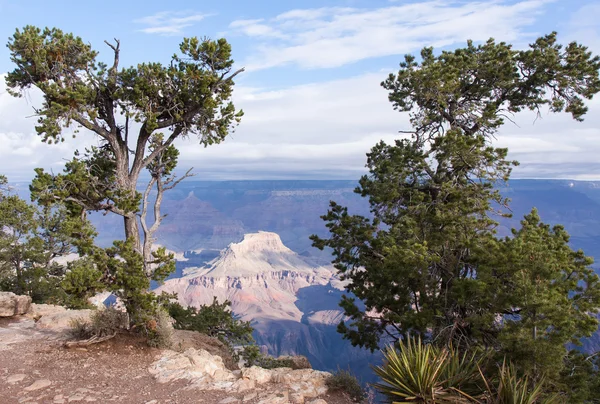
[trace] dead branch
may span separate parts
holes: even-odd
[[[98,337],[97,335],[85,340],[73,341],[68,341],[64,343],[64,347],[68,348],[77,347],[83,347],[103,342],[111,339],[115,337],[116,336],[116,332],[111,335],[109,335],[102,337]]]

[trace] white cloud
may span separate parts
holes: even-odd
[[[263,23],[264,19],[254,19],[252,20],[236,20],[230,24],[230,28],[234,28],[235,30],[248,36],[255,37],[287,38],[287,36],[281,32]]]
[[[84,131],[80,132],[74,140],[72,137],[72,131],[66,130],[66,141],[55,145],[44,144],[34,130],[36,119],[33,107],[40,107],[42,100],[41,93],[35,89],[27,90],[22,98],[14,98],[6,92],[5,81],[5,75],[0,73],[0,157],[0,173],[8,175],[10,181],[27,180],[33,177],[33,169],[39,167],[56,172],[63,170],[65,161],[70,159],[76,149],[83,150],[86,146],[97,143],[94,137]]]
[[[504,1],[494,0],[475,2],[440,1],[436,0],[375,9],[335,8],[302,9],[285,12],[269,20],[239,20],[231,23],[230,28],[233,32],[259,40],[255,55],[245,62],[249,70],[294,64],[304,68],[332,68],[370,58],[408,53],[428,45],[441,47],[463,42],[467,39],[482,41],[492,37],[507,41],[526,40],[536,35],[523,31],[543,12],[543,6],[554,0],[523,0],[510,4]]]
[[[191,26],[209,16],[208,14],[204,14],[193,12],[183,12],[165,11],[134,20],[133,22],[147,26],[139,31],[150,34],[169,35],[179,35],[183,34],[185,28]]]
[[[204,148],[193,138],[176,142],[181,151],[179,168],[183,170],[193,166],[201,179],[322,178],[339,178],[356,179],[364,172],[365,154],[379,140],[391,141],[400,136],[398,131],[409,129],[408,116],[393,110],[387,99],[387,92],[378,85],[395,67],[388,68],[333,81],[300,85],[277,89],[237,86],[234,92],[235,104],[246,111],[238,130],[222,144]],[[539,120],[533,113],[525,112],[513,117],[517,125],[507,122],[498,135],[496,145],[509,148],[509,157],[522,163],[514,172],[514,177],[600,179],[600,96],[589,103],[590,109],[583,123],[574,122],[568,114],[543,114]],[[27,98],[15,99],[4,92],[4,78],[0,75],[0,172],[7,173],[11,180],[31,178],[35,166],[58,171],[77,148],[96,143],[95,137],[83,132],[75,139],[68,139],[61,145],[44,145],[34,131],[35,118],[26,118],[41,101],[39,93],[32,91]],[[333,33],[331,8],[311,10],[294,10],[280,15],[269,21],[258,20],[239,22],[236,29],[261,24],[279,31],[254,31],[255,38],[265,38],[285,46],[288,40],[280,35],[290,35],[298,27],[309,27],[306,35],[308,43],[315,43],[315,56],[320,49],[320,39],[315,36],[320,29]],[[416,31],[421,30],[423,20],[429,21],[426,25],[430,31],[431,21],[457,17],[456,21],[444,23],[460,26],[466,22],[463,16],[467,4],[452,11],[460,15],[412,12],[404,18],[414,22]],[[527,19],[532,17],[522,9],[538,5],[542,2],[525,1],[508,7],[496,2],[481,8],[505,7],[506,13],[501,19],[482,20],[482,24],[495,24],[512,14],[519,4]],[[363,15],[352,9],[336,9],[341,19]],[[575,35],[575,25],[571,24],[570,32],[565,32],[566,37],[588,43],[589,38]],[[519,24],[510,23],[505,27],[495,27],[517,36]],[[580,25],[598,36],[592,23]],[[484,18],[475,10],[470,18]],[[484,29],[476,24],[473,32]],[[340,38],[346,34],[337,27]],[[591,13],[591,9],[584,9],[584,14]],[[415,43],[421,40],[415,33]]]
[[[397,131],[409,129],[408,115],[393,110],[387,99],[387,92],[378,85],[387,74],[387,70],[335,81],[296,86],[273,91],[257,88],[239,87],[234,90],[235,104],[245,110],[245,116],[236,132],[222,144],[203,149],[194,137],[176,142],[181,151],[179,168],[183,170],[194,166],[199,179],[323,178],[338,178],[357,179],[364,171],[365,155],[374,144],[381,140],[391,142],[401,135]],[[517,125],[508,122],[498,135],[497,145],[509,148],[511,158],[519,160],[522,164],[514,170],[514,177],[528,177],[600,179],[600,97],[590,103],[590,110],[583,123],[574,122],[568,114],[544,114],[540,120],[532,113],[522,113],[513,118]],[[30,179],[36,166],[57,171],[62,169],[65,160],[70,159],[74,149],[97,143],[95,137],[82,131],[77,139],[68,139],[61,145],[47,145],[42,143],[34,131],[35,118],[25,118],[32,114],[32,105],[38,105],[41,100],[37,92],[31,92],[30,98],[14,99],[0,87],[0,173],[7,173],[11,180]]]

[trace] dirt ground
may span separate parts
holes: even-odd
[[[72,403],[125,403],[129,404],[198,403],[217,404],[228,398],[236,398],[245,404],[257,403],[260,397],[248,392],[237,394],[214,391],[187,390],[185,382],[158,384],[147,370],[157,358],[161,350],[150,348],[133,336],[123,335],[109,341],[84,348],[63,348],[64,338],[56,334],[35,329],[33,321],[24,319],[20,321],[0,320],[0,404],[23,403],[55,404]],[[342,404],[351,403],[350,399],[339,393],[321,396],[328,404]]]

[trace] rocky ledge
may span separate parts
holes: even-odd
[[[225,398],[219,404],[230,404],[246,402],[256,398],[259,404],[309,403],[313,404],[326,403],[318,397],[327,393],[326,380],[331,373],[310,369],[295,369],[287,368],[265,369],[254,366],[235,371],[231,371],[226,368],[221,357],[212,355],[206,351],[190,348],[183,352],[165,351],[163,355],[149,368],[149,372],[154,376],[158,383],[167,383],[182,380],[188,382],[186,389],[213,390],[219,390],[231,393],[244,393],[242,398],[233,396]]]
[[[66,330],[73,319],[88,319],[92,310],[68,310],[59,306],[31,304],[31,299],[0,292],[0,308],[4,314],[0,320],[0,394],[2,403],[49,403],[58,404],[74,402],[120,402],[156,404],[166,403],[249,404],[341,404],[352,402],[339,394],[331,394],[327,391],[326,380],[331,374],[308,368],[295,369],[287,368],[265,369],[256,366],[239,369],[232,365],[230,358],[225,362],[217,339],[210,343],[202,340],[208,337],[190,339],[188,335],[183,335],[184,343],[180,341],[177,345],[181,351],[148,349],[130,339],[122,341],[115,340],[85,348],[65,349]],[[303,367],[307,364],[294,362],[294,366]]]

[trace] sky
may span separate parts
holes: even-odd
[[[177,142],[181,152],[179,168],[184,171],[193,166],[198,180],[281,179],[357,179],[365,172],[366,152],[380,140],[390,142],[399,137],[399,131],[409,129],[408,115],[393,110],[380,83],[391,73],[396,72],[404,54],[418,53],[423,46],[434,46],[437,51],[464,46],[468,38],[480,43],[491,37],[525,48],[539,36],[558,30],[560,42],[578,41],[600,55],[600,0],[499,0],[457,1],[345,0],[228,0],[114,1],[90,2],[33,0],[27,1],[0,0],[0,40],[6,42],[17,28],[29,25],[56,27],[78,35],[100,52],[99,59],[110,60],[111,51],[102,41],[117,38],[121,41],[121,67],[152,61],[168,63],[183,37],[225,37],[232,45],[236,67],[245,67],[245,72],[235,78],[234,103],[246,113],[240,125],[224,143],[203,148],[194,137]],[[600,96],[589,103],[590,110],[583,123],[574,122],[568,114],[519,114],[502,128],[494,142],[497,146],[509,148],[509,157],[522,163],[513,173],[513,178],[563,178],[589,180],[600,180]],[[31,90],[24,98],[14,98],[5,92],[4,75],[13,69],[8,50],[0,45],[0,171],[12,181],[29,181],[36,166],[58,173],[76,150],[98,143],[91,133],[82,132],[60,145],[46,145],[35,135],[33,109],[41,103],[41,94]]]

